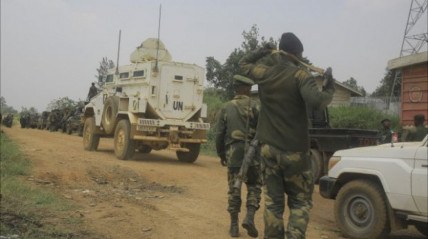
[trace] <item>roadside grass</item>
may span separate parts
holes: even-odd
[[[0,235],[6,238],[16,236],[20,238],[69,238],[82,236],[82,232],[77,229],[81,223],[81,220],[76,220],[70,215],[70,211],[77,207],[62,199],[53,192],[43,188],[31,185],[25,178],[30,175],[31,169],[31,162],[27,160],[17,145],[8,138],[4,133],[0,133]]]

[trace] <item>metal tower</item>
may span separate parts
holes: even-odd
[[[412,0],[410,6],[408,17],[400,52],[400,57],[401,57],[418,53],[428,42],[428,32],[410,35],[411,29],[415,26],[417,22],[423,15],[427,9],[428,0]],[[397,84],[401,83],[401,71],[396,69],[390,96],[389,103],[390,104],[393,97],[394,90]]]
[[[409,12],[406,26],[403,39],[400,53],[400,57],[413,54],[418,53],[421,48],[427,43],[428,39],[428,33],[422,33],[414,35],[409,35],[410,31],[416,24],[426,10],[428,2],[427,0],[412,0]]]

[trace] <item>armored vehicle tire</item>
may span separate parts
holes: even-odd
[[[95,129],[96,125],[95,124],[95,119],[92,117],[90,117],[85,120],[85,122],[83,132],[83,145],[85,150],[91,151],[95,151],[97,148],[99,144],[100,136],[95,134]]]
[[[421,233],[427,237],[428,237],[428,224],[423,222],[417,222],[419,223],[415,224],[416,229]]]
[[[135,152],[135,146],[134,142],[130,137],[131,126],[128,120],[123,119],[118,122],[115,132],[114,137],[114,151],[117,158],[122,160],[126,160],[132,157]]]
[[[179,160],[180,161],[188,163],[192,163],[196,161],[198,157],[200,150],[200,144],[196,144],[188,143],[187,144],[183,144],[182,147],[187,148],[191,151],[187,152],[185,152],[177,151],[176,154]]]
[[[104,105],[104,108],[101,121],[103,127],[106,134],[113,134],[115,129],[116,123],[116,117],[118,110],[119,98],[115,96],[114,96],[107,98]]]
[[[316,149],[310,149],[311,153],[310,160],[311,158],[311,168],[313,175],[314,183],[318,183],[319,180],[323,173],[323,166],[324,162],[323,161],[323,157],[321,153]]]
[[[368,180],[355,180],[344,185],[340,190],[336,198],[335,206],[334,208],[335,220],[343,235],[352,238],[384,238],[390,231],[390,229],[387,212],[387,204],[384,193],[379,185]]]

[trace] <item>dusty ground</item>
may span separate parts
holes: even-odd
[[[73,212],[82,218],[90,231],[105,238],[228,238],[228,214],[226,210],[227,189],[226,168],[221,167],[217,158],[202,156],[193,164],[186,164],[178,162],[173,151],[154,151],[150,154],[136,154],[132,160],[122,161],[115,158],[113,151],[113,143],[111,139],[102,139],[97,152],[84,151],[81,137],[54,132],[43,131],[35,129],[22,129],[15,126],[11,128],[1,127],[6,135],[19,144],[27,157],[33,162],[34,170],[28,180],[32,183],[54,189],[67,200],[72,201],[82,207],[77,211]],[[314,203],[307,235],[308,239],[329,238],[341,238],[333,217],[333,201],[324,199],[319,194],[317,187],[313,195]],[[389,238],[424,238],[412,229],[397,233]],[[263,229],[262,210],[256,214],[256,222],[259,229]],[[243,229],[241,229],[241,238],[249,238]]]

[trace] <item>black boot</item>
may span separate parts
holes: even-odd
[[[238,213],[231,213],[230,216],[231,216],[231,220],[230,229],[229,233],[231,237],[239,237],[239,232],[238,217]]]
[[[251,206],[247,208],[247,214],[242,224],[242,226],[246,229],[249,236],[254,238],[258,237],[258,232],[255,226],[254,219],[256,208]]]

